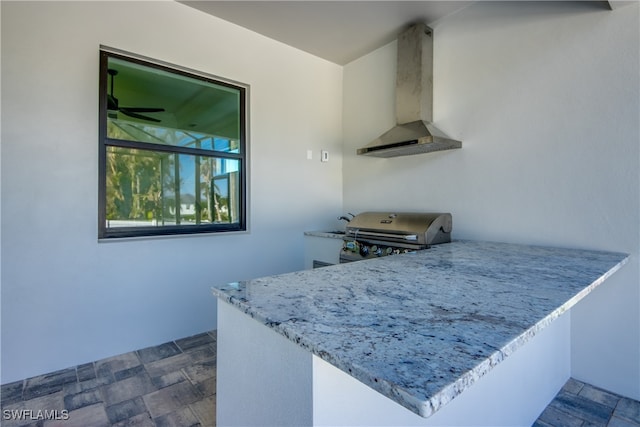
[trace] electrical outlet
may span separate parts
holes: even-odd
[[[329,152],[325,150],[322,150],[321,153],[321,161],[324,162],[328,162],[329,160]]]

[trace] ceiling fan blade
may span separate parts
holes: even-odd
[[[125,110],[129,112],[163,112],[166,110],[163,108],[141,107],[121,107],[120,110]]]
[[[120,109],[119,111],[125,115],[129,116],[130,117],[137,118],[143,120],[154,122],[161,122],[161,120],[135,113],[135,112],[128,111],[125,109]]]
[[[116,98],[109,94],[108,96],[107,94],[107,109],[110,110],[118,110],[118,101]]]
[[[114,78],[118,73],[118,71],[114,69],[108,69],[107,71],[111,78],[110,85],[110,92],[107,96],[107,110],[120,112],[127,116],[147,121],[156,122],[161,122],[161,120],[136,113],[144,112],[147,113],[164,112],[165,108],[141,107],[119,107],[119,100],[113,95],[114,87]]]

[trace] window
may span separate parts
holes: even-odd
[[[99,191],[99,238],[109,238],[211,232],[241,231],[246,229],[246,87],[194,72],[104,50],[100,52]]]

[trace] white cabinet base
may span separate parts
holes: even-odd
[[[267,425],[290,426],[374,426],[379,425],[428,426],[521,426],[530,426],[570,376],[570,312],[565,313],[450,403],[428,418],[422,418],[341,371],[225,302],[218,301],[218,322],[217,426],[262,426]]]
[[[330,237],[324,237],[309,235],[305,235],[304,238],[305,264],[305,269],[312,269],[314,261],[318,261],[327,264],[338,264],[340,252],[343,246],[343,240],[338,238]]]

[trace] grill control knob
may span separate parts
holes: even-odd
[[[373,245],[371,248],[372,253],[377,256],[381,256],[382,254],[382,249],[377,247],[376,245]]]
[[[385,251],[386,253],[386,255],[391,255],[393,251],[394,250],[390,247],[387,247]]]
[[[346,241],[343,246],[343,248],[345,251],[356,252],[358,251],[358,243],[354,241]]]
[[[368,246],[362,245],[360,247],[360,251],[359,251],[361,256],[365,257],[369,255],[370,250]]]

